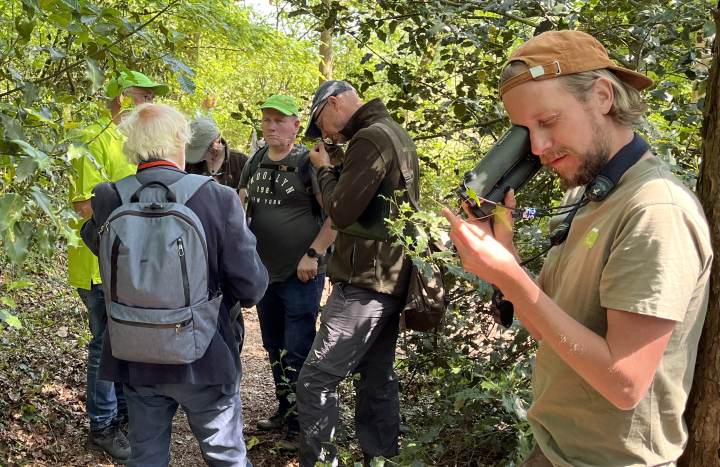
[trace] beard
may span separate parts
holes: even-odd
[[[556,175],[560,178],[562,187],[565,190],[590,183],[602,170],[609,160],[612,142],[608,134],[603,131],[596,121],[592,121],[593,138],[590,149],[576,155],[580,162],[575,173],[570,175],[564,175],[552,167],[545,165],[546,170]],[[547,155],[548,160],[553,160],[560,156],[573,153],[564,147]]]

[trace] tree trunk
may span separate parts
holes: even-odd
[[[332,60],[333,48],[332,28],[330,28],[321,32],[321,36],[320,40],[321,42],[319,51],[321,56],[321,60],[319,66],[319,70],[323,77],[319,80],[321,85],[325,80],[332,80],[333,70]],[[331,0],[323,0],[329,11],[331,7]]]
[[[685,414],[689,435],[688,445],[683,455],[679,460],[678,467],[720,467],[720,279],[720,2],[717,10],[713,12],[716,30],[703,113],[701,164],[698,181],[697,192],[709,224],[714,257],[711,273],[711,286],[709,307],[700,340],[693,383]]]

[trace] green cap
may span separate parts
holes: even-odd
[[[262,109],[271,108],[277,110],[286,115],[294,115],[299,117],[299,112],[295,101],[291,97],[284,95],[273,95],[268,98],[260,108]]]
[[[127,72],[122,72],[120,78],[114,78],[109,81],[105,88],[106,94],[111,98],[119,96],[126,88],[133,86],[148,88],[153,88],[156,96],[165,96],[169,91],[169,86],[166,84],[156,83],[152,81],[145,75],[138,72],[132,71],[133,78],[130,78]]]

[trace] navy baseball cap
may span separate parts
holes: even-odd
[[[306,129],[305,134],[306,137],[317,139],[322,137],[322,133],[320,129],[315,123],[315,113],[321,105],[325,103],[331,97],[350,90],[355,91],[355,88],[345,81],[335,80],[329,80],[331,81],[326,81],[320,85],[313,98],[310,121]]]

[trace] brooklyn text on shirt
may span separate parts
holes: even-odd
[[[275,177],[276,189],[278,186],[281,188],[288,194],[292,193],[295,189],[287,176],[296,176],[296,174],[291,172],[277,172]],[[253,184],[261,180],[270,180],[272,176],[272,172],[266,169],[261,169],[250,178],[249,184]],[[264,186],[256,185],[253,191],[257,193],[270,194],[270,186]],[[286,186],[289,182],[291,185]]]

